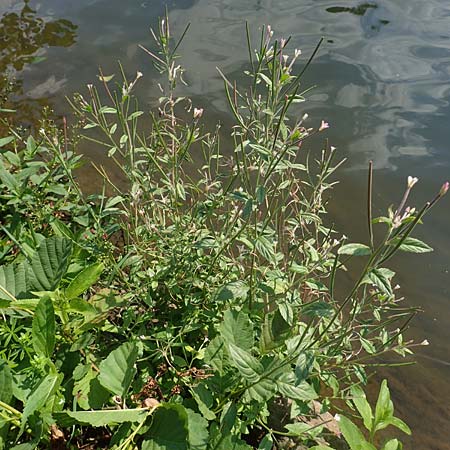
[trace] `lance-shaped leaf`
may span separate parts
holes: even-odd
[[[104,269],[104,265],[101,263],[95,263],[83,269],[80,273],[78,273],[65,290],[65,294],[68,299],[72,299],[80,295],[93,285],[97,281]]]
[[[55,344],[55,333],[56,327],[55,318],[55,314],[52,301],[49,296],[45,296],[40,299],[35,311],[32,323],[32,341],[34,349],[37,354],[47,356],[45,357],[50,357],[53,352]]]
[[[42,409],[58,389],[64,375],[55,373],[51,373],[42,380],[35,390],[34,389],[26,400],[25,405],[22,415],[21,428],[21,433],[22,433],[29,417],[37,411]]]
[[[126,422],[142,422],[150,412],[147,408],[140,408],[136,409],[129,409],[85,411],[63,411],[54,413],[53,416],[58,424],[63,427],[69,427],[77,424],[88,425],[95,427],[108,426],[115,425]]]

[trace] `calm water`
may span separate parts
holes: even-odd
[[[308,0],[176,0],[168,2],[173,32],[180,32],[188,21],[191,29],[182,49],[187,70],[188,92],[199,106],[203,106],[211,120],[227,121],[226,108],[222,98],[222,83],[216,74],[216,65],[231,76],[238,76],[245,63],[244,19],[248,21],[256,36],[262,24],[270,24],[279,36],[292,36],[292,44],[308,56],[320,37],[325,36],[325,44],[305,78],[305,86],[318,84],[304,110],[317,125],[323,117],[330,122],[329,139],[349,161],[340,173],[342,183],[336,190],[331,213],[339,228],[356,241],[365,239],[365,171],[369,160],[374,160],[376,183],[375,208],[380,211],[399,200],[407,175],[421,178],[412,200],[418,206],[436,193],[443,181],[450,178],[450,4],[447,0],[379,0],[371,2]],[[117,72],[116,60],[121,60],[130,72],[141,70],[145,75],[139,95],[148,106],[156,97],[156,75],[146,55],[137,48],[137,44],[152,45],[148,30],[165,9],[161,0],[47,0],[24,2],[12,0],[0,0],[0,69],[12,71],[18,78],[14,96],[23,122],[32,124],[42,105],[51,104],[59,115],[69,111],[63,98],[94,80],[99,65],[106,74]],[[419,340],[428,339],[432,345],[418,351],[417,366],[388,371],[397,411],[415,431],[405,448],[429,450],[450,450],[450,309],[449,286],[450,244],[450,203],[447,197],[427,218],[419,233],[437,250],[431,255],[398,258],[395,263],[399,269],[398,281],[410,304],[423,306],[424,310],[408,333]],[[85,152],[99,161],[103,157],[86,147]]]

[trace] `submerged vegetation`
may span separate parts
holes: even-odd
[[[230,132],[234,149],[223,148],[222,127],[207,131],[202,124],[203,110],[177,94],[184,70],[176,61],[179,42],[173,42],[166,17],[155,34],[156,50],[144,49],[167,79],[155,112],[142,111],[132,91],[142,74],[129,81],[121,68],[122,82],[113,87],[115,80],[101,73],[99,87],[88,85],[88,93],[76,95],[71,103],[80,122],[75,131],[60,129],[46,118],[35,137],[14,128],[0,142],[0,449],[77,448],[208,450],[294,448],[372,450],[401,450],[401,441],[378,436],[388,425],[409,434],[409,427],[395,415],[386,380],[381,383],[377,404],[372,409],[364,393],[371,367],[387,352],[407,355],[415,344],[404,340],[402,334],[416,310],[405,306],[394,285],[395,273],[386,266],[397,251],[426,253],[432,248],[410,235],[426,213],[449,190],[446,182],[434,198],[418,210],[405,205],[417,178],[409,177],[402,203],[382,217],[372,218],[372,168],[368,176],[367,243],[353,243],[328,225],[325,210],[339,160],[336,149],[328,145],[319,153],[305,148],[307,139],[329,127],[325,121],[313,128],[306,114],[296,121],[287,114],[306,99],[300,80],[312,57],[297,75],[294,70],[301,52],[287,53],[288,40],[274,40],[270,27],[263,30],[257,51],[253,52],[247,29],[250,62],[243,87],[223,77],[225,93],[235,123]],[[102,147],[128,181],[118,186],[103,168],[96,167],[105,184],[101,192],[87,197],[77,184],[76,171],[84,161],[75,151],[80,137]],[[350,267],[354,285],[346,292],[341,274]]]

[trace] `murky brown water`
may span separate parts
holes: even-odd
[[[270,24],[279,35],[292,36],[292,45],[309,55],[320,37],[325,35],[326,43],[305,77],[305,85],[318,85],[304,109],[317,124],[323,117],[331,123],[329,139],[349,161],[340,173],[342,182],[336,190],[331,213],[339,228],[356,241],[365,240],[365,170],[370,159],[374,160],[376,183],[375,207],[381,211],[398,200],[408,174],[421,178],[412,199],[419,205],[434,195],[444,181],[450,178],[450,4],[447,0],[376,0],[364,2],[341,0],[175,0],[167,2],[175,34],[191,21],[191,29],[182,49],[184,64],[187,68],[188,92],[199,106],[203,106],[212,121],[227,118],[221,82],[214,67],[219,66],[225,73],[237,76],[246,61],[244,21],[248,21],[256,36],[261,24]],[[117,72],[116,60],[120,60],[131,73],[140,70],[146,75],[139,91],[143,102],[151,103],[156,95],[156,75],[146,55],[138,49],[137,44],[150,45],[149,28],[164,11],[162,0],[50,0],[30,1],[0,0],[0,70],[16,73],[15,98],[22,122],[33,124],[43,104],[51,104],[59,115],[69,112],[63,96],[81,89],[95,78],[99,65],[106,74]],[[414,429],[413,438],[405,440],[407,449],[450,450],[450,301],[449,288],[450,242],[450,209],[448,197],[427,218],[419,234],[437,250],[433,254],[414,257],[404,256],[397,258],[398,280],[410,304],[423,306],[424,310],[408,333],[419,340],[428,339],[432,345],[419,351],[416,366],[383,371],[390,376],[393,395],[398,412]],[[94,159],[101,160],[102,156],[85,148]]]

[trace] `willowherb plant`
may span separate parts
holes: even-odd
[[[179,94],[183,71],[176,54],[182,38],[174,44],[166,16],[155,34],[156,51],[145,49],[167,81],[155,112],[144,114],[132,92],[142,73],[128,81],[121,67],[123,81],[116,90],[110,87],[111,77],[100,74],[103,93],[90,84],[86,98],[78,94],[72,103],[90,141],[102,146],[126,177],[126,185],[116,186],[104,169],[97,167],[106,185],[96,204],[80,200],[104,245],[84,245],[83,237],[72,232],[69,216],[64,226],[54,227],[62,240],[47,240],[29,256],[41,262],[53,247],[59,274],[40,295],[35,283],[23,285],[27,313],[33,315],[31,356],[34,351],[44,359],[34,367],[43,377],[40,383],[54,386],[32,419],[29,411],[18,411],[11,397],[3,405],[6,416],[11,413],[13,431],[31,420],[33,436],[39,433],[35,420],[40,417],[45,425],[37,439],[45,439],[47,428],[56,427],[68,444],[68,427],[77,426],[72,436],[82,442],[81,426],[108,427],[108,448],[209,449],[282,448],[287,438],[317,450],[342,444],[341,431],[351,448],[374,448],[374,434],[389,423],[409,433],[407,426],[394,417],[386,385],[382,386],[374,417],[359,387],[367,381],[366,366],[389,350],[405,355],[415,343],[403,341],[402,332],[416,310],[402,306],[392,285],[394,273],[384,265],[397,251],[424,252],[432,249],[410,235],[427,211],[446,193],[449,184],[444,184],[436,198],[417,211],[405,205],[416,179],[411,177],[400,205],[386,217],[372,218],[372,166],[369,170],[368,195],[368,244],[349,243],[326,223],[327,194],[334,184],[333,174],[343,161],[335,161],[337,149],[327,145],[317,156],[305,148],[308,138],[329,128],[325,120],[312,127],[306,113],[296,120],[289,116],[293,104],[304,103],[307,90],[302,87],[302,76],[319,47],[298,74],[294,72],[302,52],[288,53],[288,40],[274,40],[270,26],[262,30],[258,50],[253,52],[248,28],[249,63],[245,87],[222,75],[226,95],[235,123],[231,130],[232,151],[223,151],[221,126],[209,133],[200,123],[207,112]],[[343,415],[340,425],[329,411],[341,411],[335,399],[344,399],[360,413],[369,432],[368,439]],[[340,273],[353,257],[364,258],[363,268],[347,294],[338,286]],[[0,276],[0,284],[7,293],[5,310],[10,311],[17,299]],[[124,242],[114,250],[107,244],[118,227]],[[69,357],[75,361],[73,374],[57,365]],[[382,222],[388,227],[384,237],[375,236],[373,225]],[[400,441],[387,441],[384,450],[401,449]],[[63,411],[48,403],[64,396]],[[67,181],[76,186],[70,167],[66,166]],[[43,345],[41,334],[47,332],[53,345]],[[46,317],[51,325],[50,333],[43,325]],[[26,268],[35,277],[36,264]],[[79,267],[83,257],[92,265]],[[283,419],[275,420],[281,407]],[[42,411],[50,407],[51,417]]]

